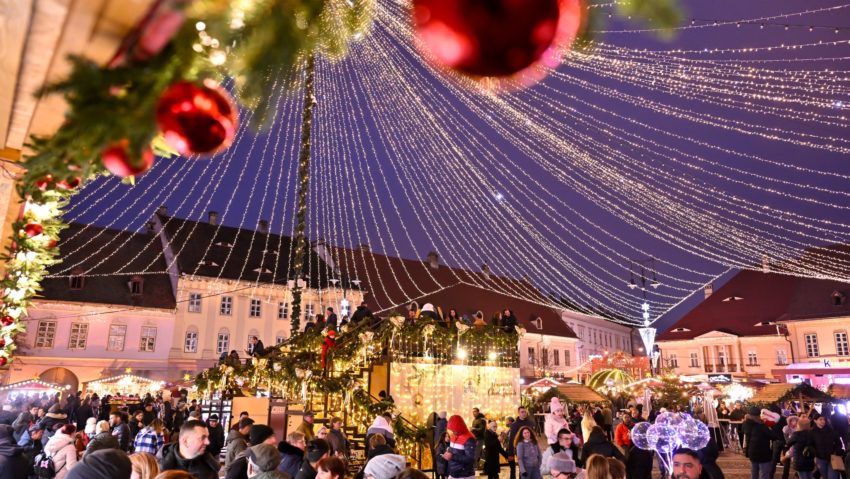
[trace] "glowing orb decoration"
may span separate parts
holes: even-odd
[[[678,438],[678,433],[677,429],[665,424],[654,424],[647,429],[646,436],[651,449],[661,454],[668,454],[673,452],[677,447],[679,443]]]
[[[648,429],[653,425],[648,422],[640,422],[633,427],[631,431],[631,440],[634,445],[639,448],[647,450],[652,449],[648,441],[647,434]]]
[[[699,421],[691,421],[693,422],[683,421],[677,428],[678,434],[682,445],[693,450],[697,451],[705,447],[708,443],[710,439],[710,430],[705,424]]]

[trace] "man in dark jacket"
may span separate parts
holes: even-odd
[[[622,453],[608,438],[604,430],[599,426],[594,426],[591,431],[588,438],[583,445],[581,456],[583,458],[587,458],[594,454],[598,454],[604,457],[613,457],[624,463],[626,462],[625,458]]]
[[[269,426],[262,424],[253,424],[249,433],[249,441],[252,446],[239,453],[230,465],[226,473],[225,479],[248,479],[248,457],[253,447],[264,444],[274,445],[277,441],[274,432]]]
[[[837,454],[841,449],[841,447],[838,435],[827,422],[827,417],[824,415],[819,415],[814,422],[815,427],[812,429],[811,440],[811,445],[814,449],[815,463],[823,479],[833,479],[837,477],[833,472],[831,464],[831,454]]]
[[[490,421],[484,435],[484,453],[485,457],[483,470],[489,479],[498,479],[500,471],[500,456],[507,458],[508,454],[502,446],[497,433],[497,421]]]
[[[23,448],[17,446],[14,441],[12,427],[8,425],[0,425],[0,479],[15,479],[26,478],[28,474],[28,462],[27,458],[24,454]]]
[[[301,433],[293,431],[287,435],[286,441],[281,441],[278,445],[278,449],[282,455],[280,464],[278,470],[288,474],[293,478],[297,475],[303,463],[305,454],[306,442],[304,435]]]
[[[302,464],[301,468],[295,478],[296,479],[315,479],[317,474],[316,467],[317,463],[323,458],[328,457],[330,453],[330,446],[328,442],[322,439],[315,438],[308,442],[306,452],[306,459]]]
[[[125,415],[123,412],[115,411],[110,416],[109,422],[112,429],[112,435],[117,439],[120,449],[128,453],[132,442],[130,438],[131,432],[125,420]]]
[[[218,471],[220,467],[218,459],[206,452],[206,448],[209,444],[209,435],[205,424],[200,421],[187,421],[181,426],[178,442],[165,445],[159,452],[160,471],[173,470],[182,470],[194,475],[195,479],[218,479]]]
[[[508,454],[508,462],[510,474],[510,479],[516,479],[515,443],[515,439],[518,432],[522,427],[527,427],[536,432],[537,429],[533,421],[529,416],[525,407],[520,406],[518,409],[518,419],[511,424],[508,435],[506,451]]]
[[[115,449],[107,449],[84,455],[82,459],[70,470],[65,479],[121,479],[131,477],[133,470],[129,457],[125,454]]]
[[[89,405],[78,408],[77,413],[77,431],[84,431],[88,419],[93,417],[97,420],[99,420],[101,416],[101,406],[99,398],[93,396],[90,401]]]
[[[760,418],[760,409],[754,406],[749,409],[748,414],[742,425],[742,431],[746,439],[746,447],[745,454],[751,463],[751,477],[762,479],[769,479],[772,466],[771,460],[772,456],[771,441],[778,438],[777,433],[766,425]]]
[[[476,469],[479,469],[480,461],[484,445],[484,433],[487,427],[487,421],[485,415],[481,413],[478,408],[473,408],[472,413],[473,419],[470,431],[475,438],[476,443],[474,464]]]
[[[207,426],[209,433],[209,441],[210,443],[207,449],[214,457],[218,458],[224,446],[225,437],[223,428],[219,421],[219,418],[217,414],[212,414],[208,417]]]

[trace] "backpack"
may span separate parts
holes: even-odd
[[[56,474],[55,464],[51,455],[44,451],[43,451],[35,456],[33,468],[35,475],[39,478],[47,479],[54,478]]]

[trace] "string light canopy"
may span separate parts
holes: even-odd
[[[666,45],[636,41],[643,29],[607,27],[583,48],[568,51],[539,84],[500,95],[484,92],[461,76],[432,68],[416,47],[407,4],[378,0],[368,33],[354,37],[344,60],[315,55],[310,95],[305,93],[306,80],[269,71],[266,84],[278,93],[263,111],[268,130],[252,132],[252,111],[244,111],[230,149],[204,161],[162,157],[131,189],[111,177],[85,183],[69,203],[51,202],[48,211],[27,210],[27,219],[48,218],[62,210],[66,219],[119,228],[144,228],[158,204],[167,204],[173,218],[199,219],[210,210],[221,211],[219,224],[253,227],[259,219],[268,219],[268,231],[295,238],[303,226],[304,243],[330,245],[326,260],[337,267],[336,274],[364,283],[373,292],[396,290],[410,300],[428,293],[419,278],[443,287],[462,282],[542,304],[576,309],[624,324],[649,327],[654,321],[728,268],[762,269],[766,256],[772,272],[850,282],[850,252],[845,247],[850,231],[847,219],[850,79],[844,48],[849,40],[826,29],[766,28],[755,41],[739,24],[828,25],[821,20],[847,12],[843,5],[680,25],[681,39]],[[623,284],[632,258],[654,257],[658,287],[633,291]],[[308,256],[302,272],[272,271],[266,282],[289,286],[319,272]],[[258,231],[249,247],[292,256],[299,252],[273,245]],[[305,98],[310,106],[309,165],[303,161]],[[68,262],[51,269],[52,277],[69,277],[79,265]],[[216,47],[199,32],[211,32],[208,25],[195,32],[207,57]],[[39,278],[31,277],[7,294],[24,295]],[[203,275],[227,289],[219,270],[203,270]],[[134,271],[123,269],[114,274],[161,274],[150,266]],[[224,263],[241,262],[246,279],[253,267],[226,253]],[[439,253],[436,266],[423,257],[431,250]],[[99,253],[107,255],[121,244],[108,244]],[[36,260],[25,255],[14,259],[24,265]],[[411,259],[390,264],[387,256]],[[238,94],[240,84],[223,83]]]

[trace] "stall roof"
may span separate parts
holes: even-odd
[[[39,390],[50,391],[48,390],[60,391],[64,390],[62,387],[55,384],[42,381],[38,379],[31,379],[0,386],[0,392],[16,389]]]
[[[785,400],[798,400],[820,402],[831,402],[835,399],[828,394],[821,391],[805,383],[797,384],[781,383],[779,384],[769,384],[758,390],[750,400],[753,403],[772,403]]]
[[[828,389],[828,393],[833,397],[837,399],[846,400],[850,399],[850,385],[842,384],[831,384]]]
[[[567,398],[571,402],[587,403],[600,402],[606,402],[609,400],[592,389],[582,384],[563,384],[557,387],[559,393]]]

